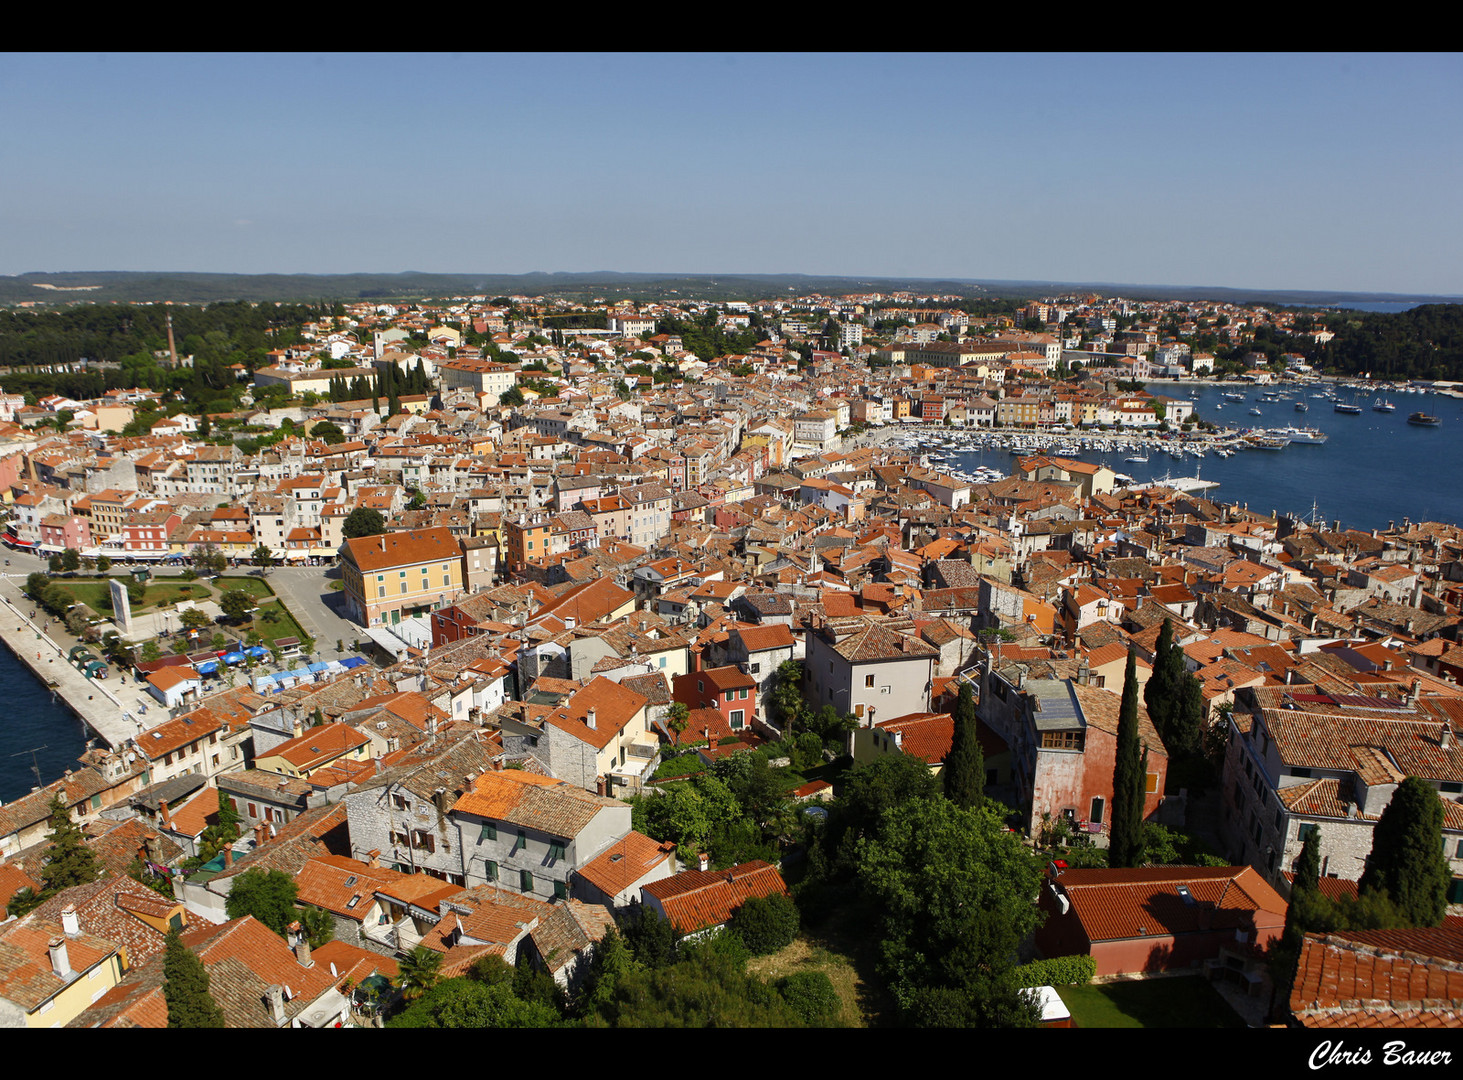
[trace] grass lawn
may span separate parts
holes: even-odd
[[[216,596],[206,583],[200,581],[191,583],[169,581],[161,582],[155,580],[146,583],[143,603],[131,605],[134,612],[154,610],[160,606],[180,600],[216,600]],[[107,614],[112,611],[109,586],[106,579],[54,579],[54,583],[71,592],[77,601],[85,603],[98,613]]]
[[[216,583],[219,595],[231,591],[244,591],[256,599],[268,598],[275,595],[274,591],[268,583],[258,577],[238,576],[221,577]]]
[[[831,918],[814,931],[804,931],[792,944],[769,956],[752,958],[748,964],[748,972],[771,983],[784,976],[805,971],[820,971],[827,975],[843,1003],[841,1013],[835,1022],[848,1027],[879,1027],[891,1007],[871,977],[876,944],[867,934],[860,937],[854,928],[838,929],[838,919]]]
[[[1076,987],[1058,987],[1058,992],[1079,1028],[1220,1028],[1245,1027],[1244,1022],[1202,976],[1125,981]]]
[[[267,648],[276,638],[291,637],[302,638],[306,635],[284,606],[276,600],[259,605],[259,610],[253,623],[239,627],[239,634],[247,634],[249,629],[257,630],[263,639]],[[278,616],[271,620],[270,615]]]

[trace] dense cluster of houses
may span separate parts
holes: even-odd
[[[115,873],[108,883],[0,927],[0,1022],[31,1026],[156,1025],[162,934],[174,925],[211,970],[230,971],[225,1012],[240,1026],[328,1026],[353,1022],[349,984],[394,974],[397,959],[422,946],[442,953],[448,975],[488,953],[538,965],[569,987],[619,910],[649,905],[692,934],[723,923],[744,899],[786,887],[772,866],[712,871],[633,828],[622,796],[649,791],[667,743],[701,742],[710,757],[781,736],[769,699],[795,660],[805,701],[855,718],[846,748],[856,761],[909,752],[939,769],[950,746],[952,703],[965,683],[976,692],[988,793],[1018,810],[1030,834],[1059,819],[1103,844],[1110,822],[1119,696],[1130,649],[1146,682],[1165,621],[1203,688],[1206,726],[1223,748],[1222,829],[1229,869],[1052,872],[1039,902],[1051,912],[1040,946],[1098,956],[1103,973],[1202,963],[1257,981],[1257,956],[1284,923],[1284,892],[1305,835],[1320,826],[1324,877],[1345,884],[1359,879],[1376,821],[1403,777],[1422,776],[1443,802],[1452,903],[1463,903],[1463,689],[1463,529],[1427,522],[1362,533],[1266,515],[1165,488],[1115,491],[1111,471],[1054,457],[1020,458],[1008,479],[972,484],[888,447],[841,448],[840,434],[854,421],[893,422],[903,409],[1024,402],[1069,343],[1009,327],[988,339],[959,341],[966,324],[870,296],[813,306],[847,322],[913,310],[923,315],[865,364],[862,340],[803,364],[783,340],[707,364],[654,330],[658,306],[611,308],[612,331],[564,346],[536,343],[488,303],[414,312],[351,310],[375,341],[322,331],[311,353],[281,355],[255,382],[342,373],[319,360],[429,364],[438,391],[385,420],[365,402],[290,406],[303,421],[332,420],[347,440],[288,439],[252,457],[181,431],[125,439],[94,429],[42,436],[0,430],[16,444],[0,471],[12,502],[11,543],[149,558],[186,555],[206,543],[244,559],[260,543],[288,558],[338,560],[350,616],[381,636],[414,625],[386,666],[322,672],[273,692],[204,688],[124,747],[91,750],[66,778],[0,809],[0,895],[36,880],[49,800],[58,794]],[[231,883],[248,868],[282,869],[298,882],[300,903],[330,912],[336,940],[322,949],[225,916]],[[134,859],[162,874],[196,853],[225,801],[242,818],[242,838],[162,899],[124,875]],[[1167,781],[1168,755],[1145,710],[1147,818],[1185,829],[1190,800]],[[386,532],[345,540],[342,521],[361,506],[382,512]],[[511,362],[466,344],[453,320],[519,353]],[[667,381],[624,373],[636,353],[678,373]],[[756,312],[788,328],[797,311],[725,307],[729,320]],[[415,353],[396,351],[414,329],[431,341]],[[1030,423],[1062,413],[1035,402]]]

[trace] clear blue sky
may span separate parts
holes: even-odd
[[[71,270],[176,270],[256,273],[620,271],[747,272],[1087,281],[1463,294],[1463,57],[1452,55],[915,54],[396,54],[7,55],[0,66],[6,122],[0,161],[0,273]]]

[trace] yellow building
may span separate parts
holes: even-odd
[[[378,626],[426,612],[455,600],[464,590],[464,569],[461,545],[447,527],[435,527],[346,540],[340,549],[340,562],[349,616],[367,626]]]
[[[62,1027],[120,981],[127,968],[126,950],[106,940],[80,930],[75,911],[67,908],[59,922],[41,919],[33,914],[0,927],[0,1013],[0,1028],[12,1027],[39,1028]]]

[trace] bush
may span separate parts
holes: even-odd
[[[776,987],[789,1007],[793,1009],[804,1023],[810,1026],[825,1026],[839,1013],[842,1003],[828,976],[821,972],[799,972],[778,980]]]
[[[799,914],[796,906],[788,896],[775,893],[765,897],[749,899],[737,910],[731,922],[731,929],[742,941],[753,955],[768,955],[790,944],[796,937],[799,927]]]
[[[1073,955],[1036,960],[1017,967],[1013,973],[1018,985],[1025,987],[1076,985],[1087,985],[1096,974],[1096,962],[1090,955]]]

